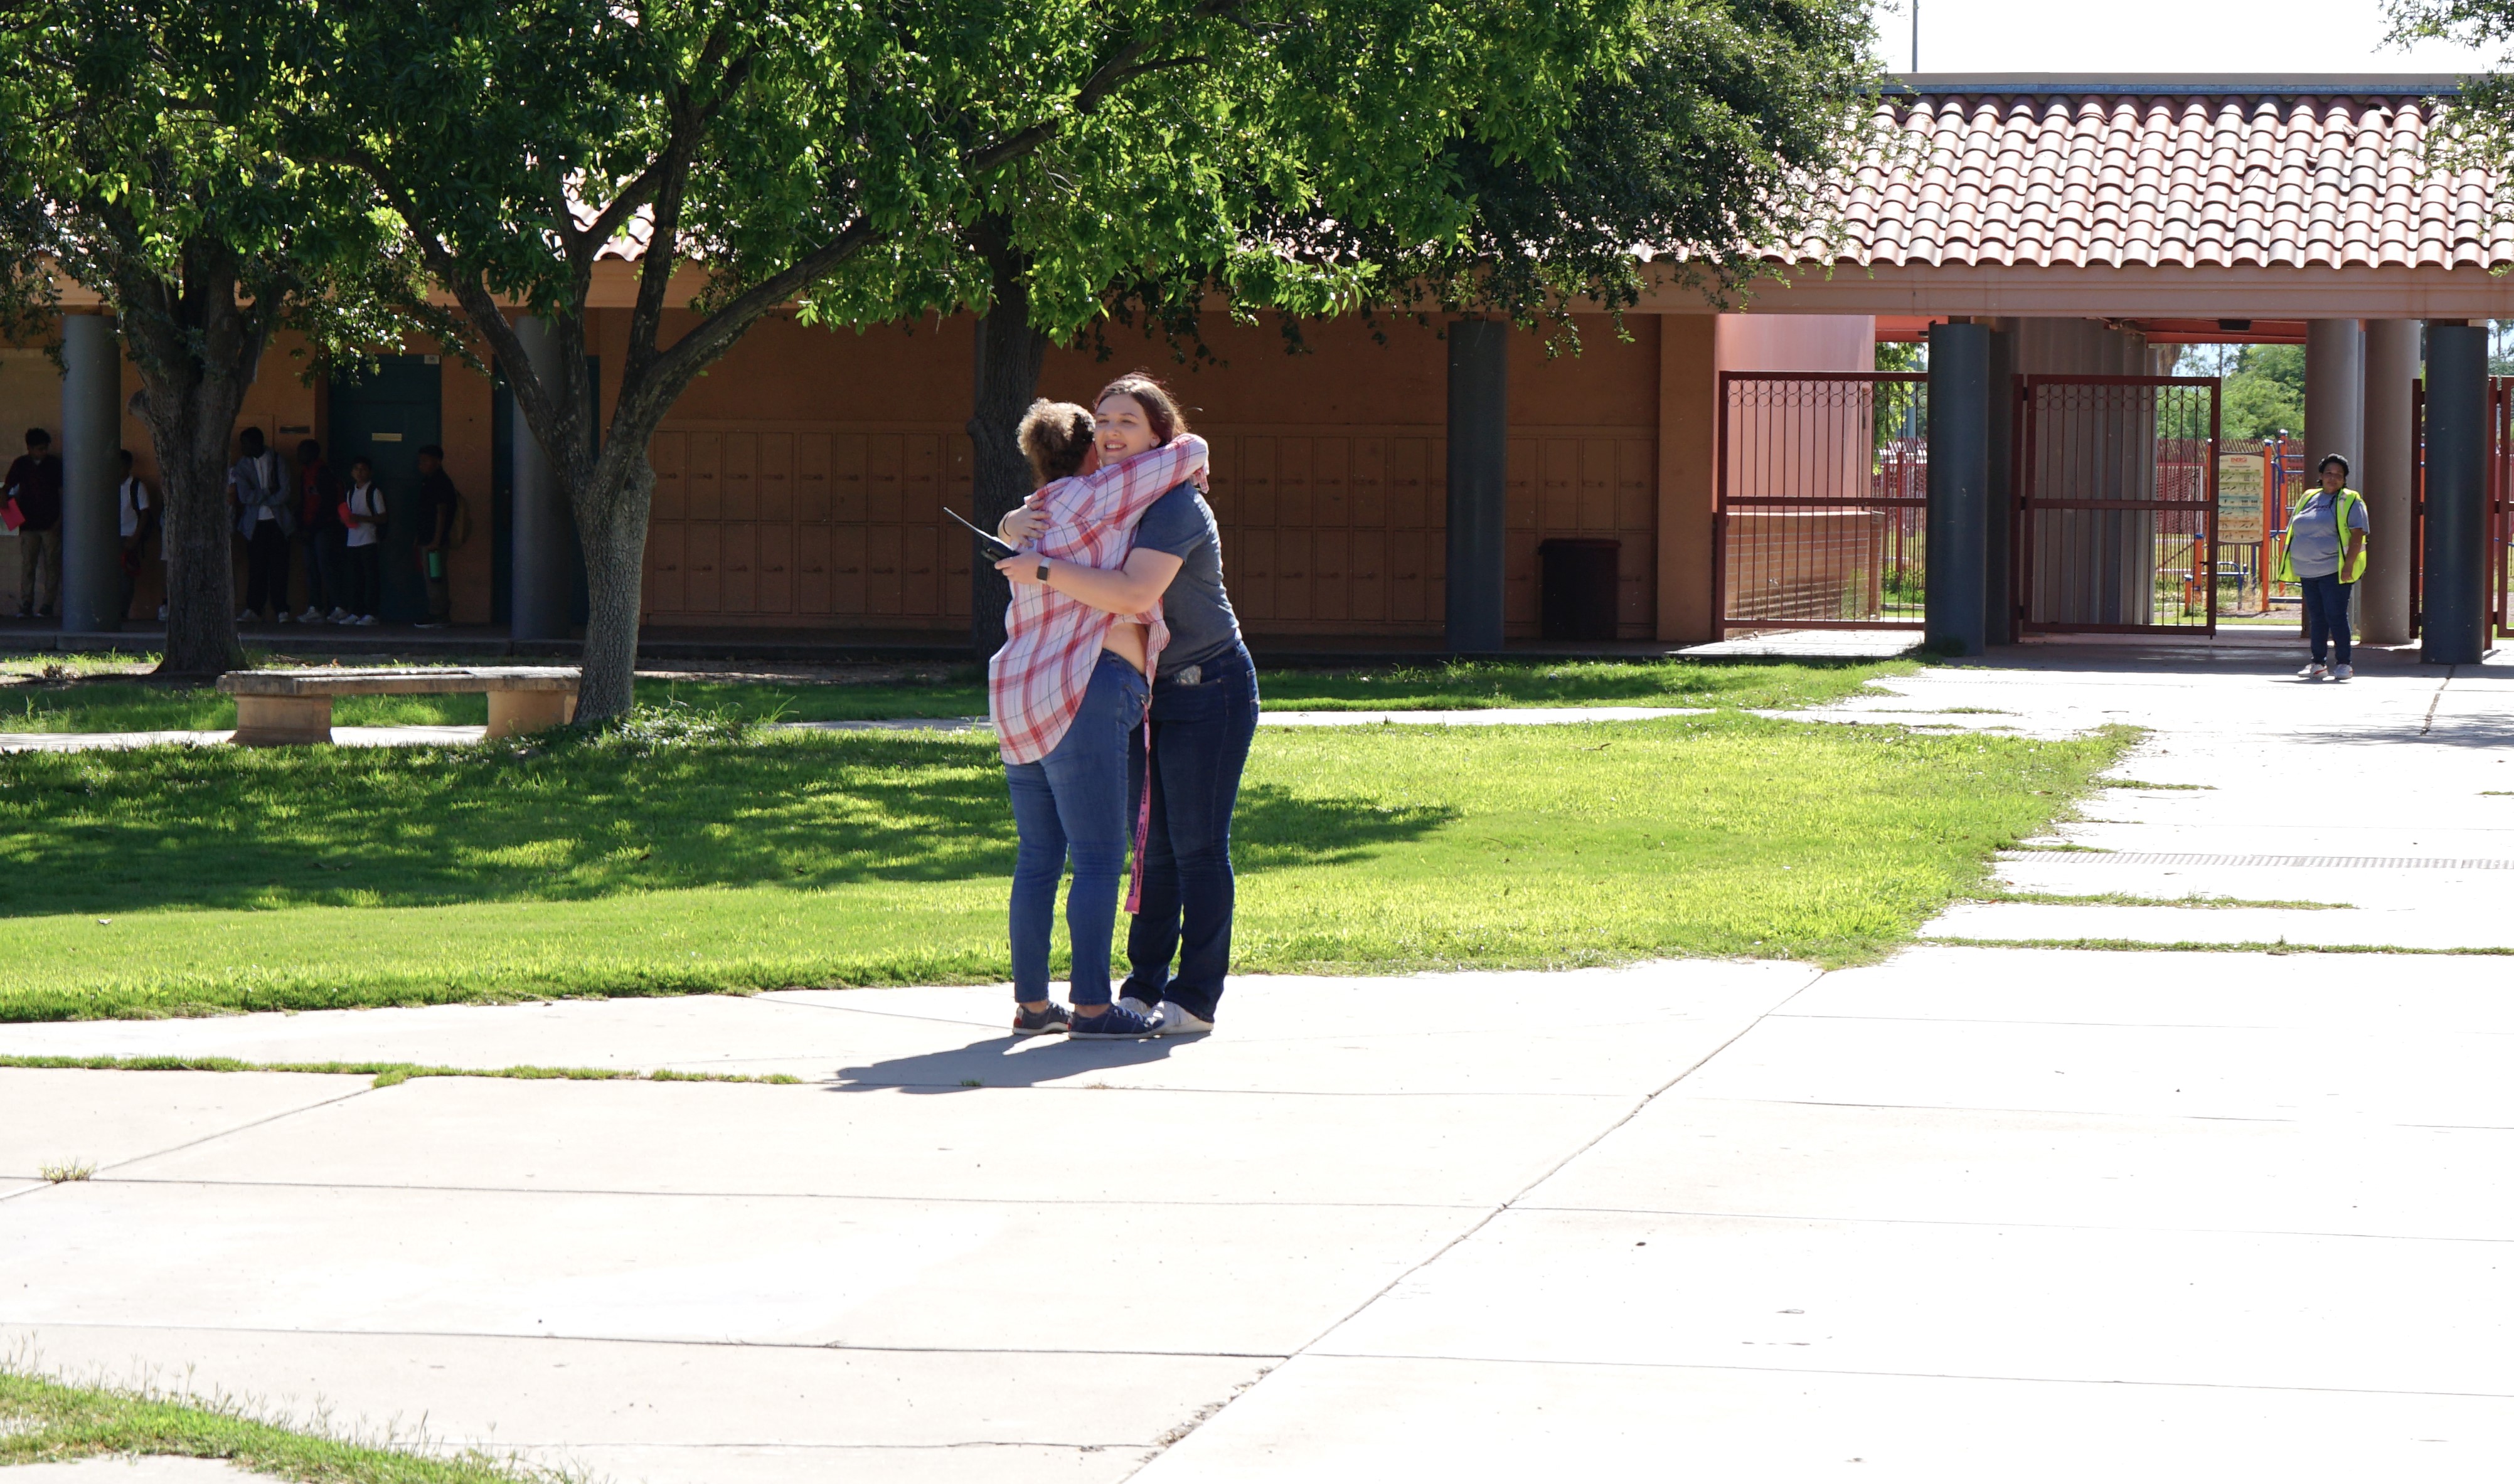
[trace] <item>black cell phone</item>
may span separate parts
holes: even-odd
[[[978,527],[947,506],[945,512],[981,540],[996,560],[1016,554],[1017,549],[1004,542],[1000,538]]]

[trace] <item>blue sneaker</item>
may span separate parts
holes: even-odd
[[[1022,1007],[1017,1002],[1015,1020],[1012,1026],[1012,1035],[1027,1036],[1062,1032],[1070,1029],[1071,1018],[1066,1008],[1050,1000],[1042,1011],[1034,1012]]]
[[[1159,1033],[1154,1021],[1122,1006],[1113,1005],[1099,1016],[1073,1015],[1070,1035],[1073,1039],[1144,1039]]]

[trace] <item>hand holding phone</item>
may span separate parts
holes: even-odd
[[[985,544],[992,559],[998,560],[1017,554],[1017,549],[1004,541],[998,537],[983,530],[946,505],[946,513],[981,540]]]

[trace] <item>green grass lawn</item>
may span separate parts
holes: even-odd
[[[1795,707],[1836,700],[1884,675],[1910,673],[1915,662],[1430,662],[1416,665],[1264,671],[1260,681],[1266,703],[1277,709],[1417,709],[1588,705]],[[808,721],[983,715],[987,709],[983,667],[961,664],[911,681],[744,683],[643,678],[637,684],[641,703],[674,702],[759,719]],[[50,681],[23,660],[0,667],[0,677],[25,677],[0,687],[0,733],[221,730],[234,726],[233,701],[207,687],[161,685],[131,675],[72,669]],[[336,701],[335,721],[342,726],[485,724],[483,696],[354,697]]]
[[[157,749],[0,757],[0,1020],[828,984],[984,982],[1007,975],[1002,913],[1015,842],[993,743],[966,736],[787,733],[648,749],[612,741],[459,748]],[[1975,888],[1990,851],[2042,829],[2120,752],[2121,737],[2060,742],[1768,720],[1732,710],[1704,717],[1523,729],[1344,729],[1260,733],[1238,815],[1239,969],[1392,972],[1437,967],[1578,965],[1672,953],[1856,960],[1898,943],[1952,896]]]

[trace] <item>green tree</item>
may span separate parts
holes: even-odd
[[[1227,282],[1332,283],[1339,267],[1250,250],[1210,251],[1240,183],[1197,147],[1210,140],[1284,141],[1259,161],[1337,160],[1336,199],[1437,194],[1445,183],[1413,178],[1424,151],[1375,147],[1374,141],[1452,138],[1465,128],[1531,138],[1566,117],[1576,81],[1628,45],[1633,0],[1139,0],[1114,7],[1078,0],[936,0],[889,8],[824,0],[308,0],[311,16],[293,55],[329,84],[303,120],[301,149],[359,169],[392,204],[420,255],[507,373],[520,414],[549,458],[585,543],[590,604],[580,714],[599,718],[628,705],[649,502],[648,439],[680,392],[765,313],[794,301],[824,324],[863,326],[991,300],[985,224],[1007,223],[1032,310],[1050,324],[1082,322],[1117,264],[1197,242],[1234,269]],[[607,429],[596,429],[585,381],[585,319],[597,258],[630,243],[640,262],[621,379]],[[531,364],[507,316],[513,308],[546,318],[558,350],[547,369]],[[696,263],[705,275],[691,321],[667,336],[666,311],[690,301],[673,274]],[[1321,198],[1313,180],[1274,168],[1255,183],[1294,202]],[[1472,93],[1484,111],[1471,127],[1457,107]]]
[[[163,478],[169,619],[162,673],[204,674],[240,666],[224,473],[237,412],[275,334],[292,328],[310,343],[304,375],[437,320],[426,309],[420,269],[377,213],[373,191],[353,175],[293,156],[280,140],[282,117],[301,81],[271,61],[283,13],[262,0],[8,0],[0,5],[0,261],[20,325],[59,309],[59,273],[98,294],[113,314],[144,383],[140,411],[153,437]]]
[[[2283,432],[2297,436],[2304,435],[2304,349],[2297,345],[2261,344],[2241,347],[2223,383],[2220,408],[2221,444],[2230,447],[2240,443],[2255,443]]]
[[[1641,0],[1629,10],[1600,9],[1554,35],[1496,23],[1520,18],[1508,7],[1402,8],[1405,30],[1382,25],[1374,49],[1339,45],[1269,55],[1267,68],[1174,77],[1127,101],[1136,120],[1109,120],[1117,138],[1163,140],[1160,159],[1106,154],[1090,136],[1069,136],[963,236],[982,311],[975,413],[976,503],[985,522],[1017,504],[1030,486],[1013,435],[1047,344],[1098,333],[1112,314],[1192,341],[1210,290],[1243,322],[1265,308],[1291,316],[1285,348],[1300,349],[1298,318],[1358,309],[1500,315],[1576,350],[1575,309],[1620,312],[1671,280],[1721,298],[1758,271],[1762,250],[1804,235],[1826,204],[1809,186],[1867,137],[1873,84],[1864,0]],[[1006,587],[989,565],[973,564],[973,640],[983,653],[998,644]],[[1417,102],[1397,113],[1366,114],[1363,100],[1410,91]],[[1356,68],[1356,55],[1401,59],[1403,67]],[[1052,177],[1054,192],[1020,189]]]

